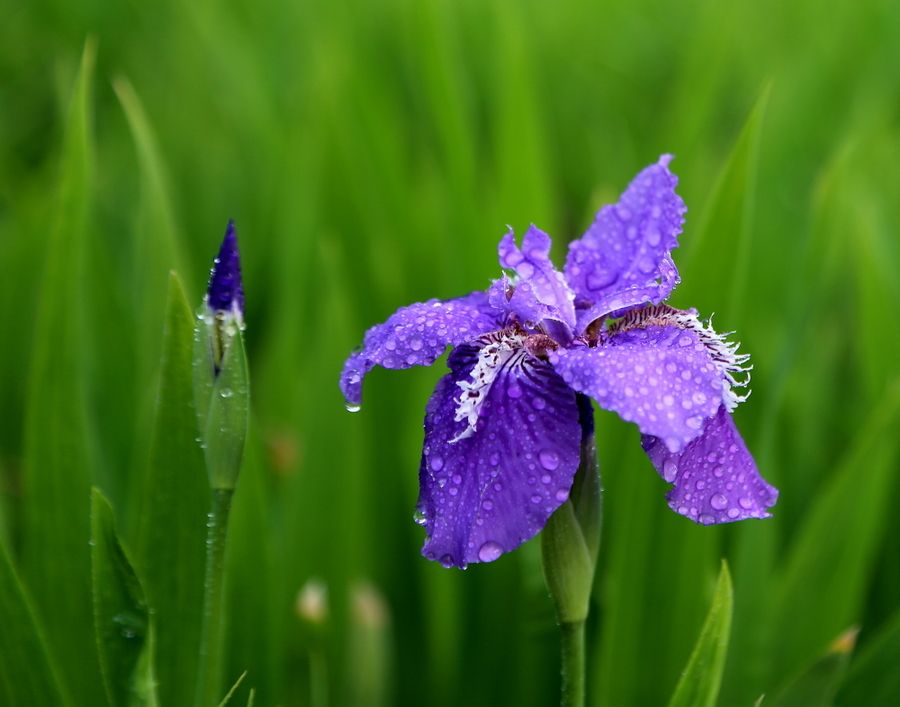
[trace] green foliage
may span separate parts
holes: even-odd
[[[240,232],[248,307],[245,340],[254,394],[244,468],[237,485],[226,567],[228,612],[220,696],[247,670],[232,703],[304,704],[323,694],[338,705],[372,693],[372,704],[547,705],[558,696],[556,628],[534,542],[490,565],[452,573],[419,557],[422,532],[413,522],[423,409],[441,368],[370,374],[360,414],[346,414],[336,382],[342,361],[370,325],[408,302],[481,290],[498,271],[494,249],[508,222],[520,230],[532,220],[557,238],[556,257],[640,167],[671,151],[689,213],[676,259],[683,280],[672,301],[711,314],[753,354],[754,394],[735,417],[764,474],[782,491],[772,519],[704,529],[673,515],[632,426],[599,412],[596,431],[604,489],[603,542],[588,624],[589,705],[665,704],[688,662],[723,556],[734,574],[734,613],[718,705],[728,707],[773,701],[804,675],[841,707],[896,704],[900,593],[897,430],[900,334],[891,309],[900,296],[900,182],[897,90],[900,5],[882,0],[815,2],[505,2],[497,0],[178,3],[25,3],[6,15],[0,56],[0,325],[7,339],[0,349],[0,539],[0,703],[95,705],[105,702],[91,596],[90,488],[97,485],[114,507],[154,620],[155,673],[161,707],[191,704],[197,667],[208,491],[190,378],[193,312],[224,222],[233,216]],[[329,613],[315,633],[296,617],[296,592],[313,576],[329,587]],[[841,671],[819,680],[830,641],[849,625],[860,625],[859,644]],[[361,582],[383,598],[376,628],[362,634],[353,597]],[[188,284],[188,297],[166,274],[174,268]]]
[[[71,701],[62,690],[58,680],[57,669],[47,650],[45,635],[35,614],[33,604],[13,566],[4,542],[0,542],[0,619],[4,628],[0,635],[0,691],[3,704],[16,705],[39,704],[70,705]]]
[[[152,659],[152,625],[143,589],[130,560],[117,535],[112,508],[99,490],[93,488],[91,498],[91,550],[94,617],[98,644],[100,664],[110,706],[134,704],[156,706],[152,685],[153,680]],[[149,686],[149,693],[141,694]]]
[[[729,641],[733,606],[733,588],[727,564],[723,562],[713,595],[713,599],[707,617],[689,660],[681,676],[669,703],[669,707],[713,707],[716,703],[721,683]]]
[[[197,441],[196,417],[193,406],[192,360],[194,320],[178,277],[173,274],[170,279],[162,348],[163,352],[149,465],[143,478],[136,559],[145,584],[147,599],[155,618],[156,672],[160,705],[189,705],[193,699],[200,638],[200,621],[203,592],[205,527],[209,501],[208,483],[201,450]]]

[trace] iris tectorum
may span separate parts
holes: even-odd
[[[417,516],[427,533],[423,554],[449,567],[492,561],[535,535],[569,496],[579,459],[580,430],[576,394],[585,394],[640,428],[643,446],[656,470],[673,486],[666,499],[673,510],[701,525],[767,517],[778,492],[762,479],[729,413],[745,398],[749,374],[748,358],[693,310],[679,310],[663,304],[680,280],[672,257],[686,212],[667,154],[638,174],[616,204],[603,207],[586,233],[570,245],[562,273],[550,262],[550,237],[532,225],[518,246],[511,230],[499,242],[499,261],[506,272],[485,291],[450,300],[433,300],[404,307],[366,333],[363,346],[346,360],[340,383],[349,409],[359,408],[363,378],[376,365],[394,370],[433,363],[450,345],[449,374],[440,380],[427,406]]]

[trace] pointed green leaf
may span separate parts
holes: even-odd
[[[149,468],[143,486],[143,508],[138,536],[138,567],[143,577],[148,601],[155,618],[156,670],[160,703],[164,705],[186,705],[191,703],[197,664],[203,587],[205,524],[208,507],[208,488],[202,454],[197,441],[192,378],[193,316],[178,277],[173,273],[170,278],[161,374]]]
[[[40,627],[31,602],[9,557],[5,542],[0,540],[0,642],[0,705],[67,705],[72,704],[60,688],[57,670],[47,649],[43,632]]]
[[[776,604],[773,624],[778,632],[774,644],[774,680],[782,679],[815,657],[816,653],[843,628],[857,620],[880,536],[889,508],[890,490],[896,474],[897,439],[894,433],[900,423],[900,380],[886,390],[881,402],[860,426],[856,440],[827,483],[818,494],[802,523],[788,552],[783,574],[775,593]]]
[[[677,291],[677,297],[689,301],[703,312],[722,311],[729,322],[738,321],[750,266],[757,169],[761,130],[769,95],[767,86],[759,96],[736,141],[721,172],[700,218],[699,225],[686,239],[681,264],[682,272],[692,274]],[[723,300],[723,293],[731,293],[727,302]]]
[[[830,707],[833,703],[834,695],[845,672],[851,654],[853,650],[858,629],[851,628],[832,642],[825,654],[816,659],[804,669],[773,697],[765,700],[765,707]]]
[[[91,605],[89,538],[89,499],[94,456],[90,447],[91,431],[87,413],[84,309],[85,255],[92,184],[92,150],[89,136],[91,79],[94,62],[94,44],[86,43],[65,130],[58,199],[53,210],[54,220],[45,258],[41,301],[36,316],[25,427],[22,573],[34,596],[36,609],[47,632],[48,645],[58,663],[63,681],[78,704],[98,704],[104,700],[96,653]]]
[[[156,700],[138,698],[138,688],[151,682],[152,661],[143,655],[151,651],[151,637],[150,618],[142,586],[128,557],[117,536],[112,508],[107,500],[98,489],[93,488],[91,499],[91,543],[94,613],[100,661],[104,682],[111,707],[130,704],[154,704]]]
[[[835,703],[840,707],[855,707],[861,705],[900,705],[900,672],[897,668],[900,664],[900,610],[898,610],[858,653],[852,662],[839,690]]]
[[[727,565],[723,560],[710,609],[699,637],[692,654],[669,703],[669,707],[714,707],[718,695],[727,652],[732,615],[733,597],[731,580]]]

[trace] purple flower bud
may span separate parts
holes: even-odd
[[[243,290],[239,255],[235,225],[233,220],[229,220],[223,240],[217,257],[212,268],[206,296],[206,303],[209,309],[216,313],[233,313],[240,324],[243,320],[244,306],[244,294]]]

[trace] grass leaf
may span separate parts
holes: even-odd
[[[156,663],[160,703],[164,705],[191,704],[197,663],[203,586],[205,525],[208,502],[208,487],[201,449],[196,441],[197,429],[193,401],[192,365],[193,317],[179,280],[173,272],[170,278],[161,374],[149,468],[143,486],[144,505],[138,536],[138,566],[144,579],[148,601],[156,620],[155,643],[158,657]]]
[[[47,632],[48,643],[60,668],[63,678],[77,704],[98,704],[104,699],[96,654],[91,603],[89,540],[89,501],[93,459],[85,382],[85,353],[88,337],[82,308],[89,205],[91,201],[93,155],[89,137],[91,80],[94,62],[94,44],[89,41],[85,46],[65,130],[58,198],[55,207],[55,220],[46,253],[42,299],[39,303],[32,356],[25,433],[23,574],[34,595],[35,604]]]
[[[58,680],[58,672],[47,650],[46,642],[31,601],[11,561],[4,541],[0,540],[0,624],[3,628],[0,632],[0,687],[0,704],[11,705],[71,705],[70,700],[63,693]]]
[[[152,659],[146,659],[143,654],[151,651],[152,644],[150,618],[143,589],[130,560],[117,535],[112,507],[99,490],[94,487],[91,498],[91,543],[94,613],[101,669],[111,707],[135,703],[138,687],[152,682]],[[151,692],[147,700],[139,700],[138,704],[156,704]],[[140,669],[144,672],[143,677],[137,674]]]
[[[669,707],[713,707],[719,692],[728,646],[732,616],[733,597],[731,580],[727,564],[723,561],[710,609],[695,647],[669,703]]]

